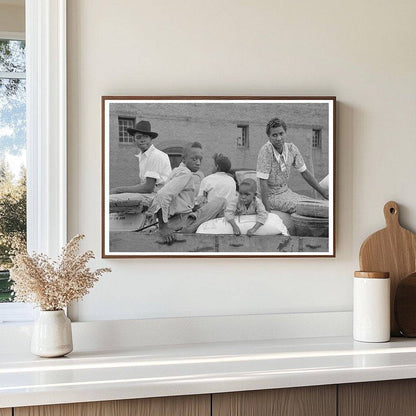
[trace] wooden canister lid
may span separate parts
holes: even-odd
[[[355,271],[354,273],[354,277],[361,278],[379,278],[384,279],[389,278],[389,272],[369,271]]]

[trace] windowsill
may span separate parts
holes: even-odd
[[[19,325],[26,324],[31,322],[35,319],[36,313],[31,304],[21,303],[12,303],[0,303],[0,325]]]

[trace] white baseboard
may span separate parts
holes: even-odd
[[[352,311],[344,312],[331,312],[307,313],[250,315],[174,318],[132,320],[81,322],[73,322],[73,332],[74,350],[91,350],[128,348],[155,345],[165,345],[222,342],[277,339],[342,336],[352,336]],[[11,326],[0,326],[0,352],[11,352],[21,349],[29,350],[31,331],[32,325],[17,325]]]

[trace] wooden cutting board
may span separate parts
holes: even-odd
[[[359,257],[361,271],[378,271],[390,273],[391,286],[390,303],[391,309],[390,313],[391,319],[391,335],[396,336],[400,335],[400,331],[395,319],[394,312],[394,303],[396,291],[399,282],[410,274],[416,271],[416,235],[401,226],[399,220],[399,207],[396,202],[390,201],[385,204],[384,209],[384,214],[386,222],[386,228],[378,231],[367,238],[362,244]]]

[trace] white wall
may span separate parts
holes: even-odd
[[[353,270],[357,269],[360,244],[367,235],[384,226],[383,204],[390,199],[400,203],[402,224],[416,231],[416,203],[414,158],[416,154],[416,27],[414,23],[416,5],[415,1],[353,0],[346,2],[330,0],[209,0],[155,0],[151,1],[125,0],[68,0],[69,197],[69,237],[81,231],[86,234],[84,247],[93,249],[98,257],[93,266],[111,266],[114,272],[103,277],[88,297],[73,310],[73,316],[81,321],[111,319],[237,314],[351,310]],[[337,257],[333,259],[136,259],[100,260],[100,190],[101,182],[100,147],[100,96],[105,95],[335,95],[338,99],[337,132]]]

